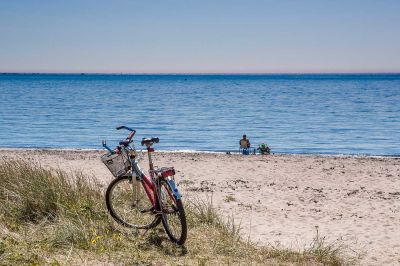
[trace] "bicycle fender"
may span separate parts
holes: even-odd
[[[176,199],[181,199],[181,195],[174,181],[175,180],[173,180],[169,178],[166,179],[166,180],[172,191]]]

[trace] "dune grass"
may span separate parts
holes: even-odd
[[[341,248],[333,244],[327,244],[318,234],[310,248],[302,251],[294,251],[269,247],[261,247],[242,239],[239,234],[240,230],[234,222],[224,220],[209,202],[186,203],[185,207],[187,215],[189,235],[185,247],[178,247],[169,241],[161,226],[148,231],[140,231],[128,230],[117,225],[108,215],[104,201],[104,188],[94,179],[78,174],[69,175],[59,170],[49,170],[31,162],[2,159],[0,163],[0,264],[7,265],[35,265],[39,264],[60,265],[70,264],[77,265],[87,264],[92,265],[103,264],[134,265],[270,265],[341,265],[350,263],[343,260]]]

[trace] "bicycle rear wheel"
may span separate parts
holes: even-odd
[[[186,218],[184,208],[181,199],[176,199],[169,185],[165,180],[161,179],[158,187],[159,191],[159,201],[160,207],[162,214],[162,222],[166,232],[169,237],[171,241],[179,245],[183,245],[185,243],[187,236],[187,229]]]
[[[156,226],[160,223],[161,219],[160,217],[155,215],[154,208],[145,191],[141,182],[132,177],[123,176],[113,180],[108,187],[106,193],[106,202],[107,208],[113,218],[122,225],[128,227],[140,229],[148,229]]]

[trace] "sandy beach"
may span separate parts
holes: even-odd
[[[400,265],[400,158],[378,157],[283,155],[261,156],[248,156],[211,153],[168,153],[155,153],[155,166],[174,166],[177,170],[176,178],[186,200],[200,199],[213,201],[214,206],[222,211],[227,218],[234,217],[236,223],[241,223],[243,237],[247,238],[262,245],[282,246],[294,249],[303,249],[309,246],[316,234],[316,230],[330,242],[338,241],[353,256],[360,256],[359,263],[363,265]],[[11,158],[21,158],[37,162],[46,167],[60,168],[68,172],[81,171],[86,174],[94,176],[106,185],[113,178],[99,158],[103,151],[68,150],[44,150],[0,149],[0,157]],[[147,168],[145,158],[141,161],[142,167]]]

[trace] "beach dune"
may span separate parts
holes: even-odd
[[[308,247],[318,231],[321,236],[326,237],[326,241],[341,243],[350,255],[360,258],[359,263],[370,265],[400,265],[400,158],[384,157],[330,156],[285,155],[255,156],[232,155],[213,153],[200,153],[165,152],[154,154],[155,166],[174,166],[177,170],[176,178],[186,200],[212,200],[215,207],[221,210],[227,219],[234,216],[235,222],[242,226],[242,236],[262,245],[282,246],[298,250]],[[99,158],[103,151],[67,150],[43,150],[1,149],[0,156],[8,158],[22,158],[38,162],[45,167],[54,167],[69,171],[81,171],[85,174],[94,176],[106,186],[113,178]],[[142,166],[146,169],[146,156],[143,155]]]

